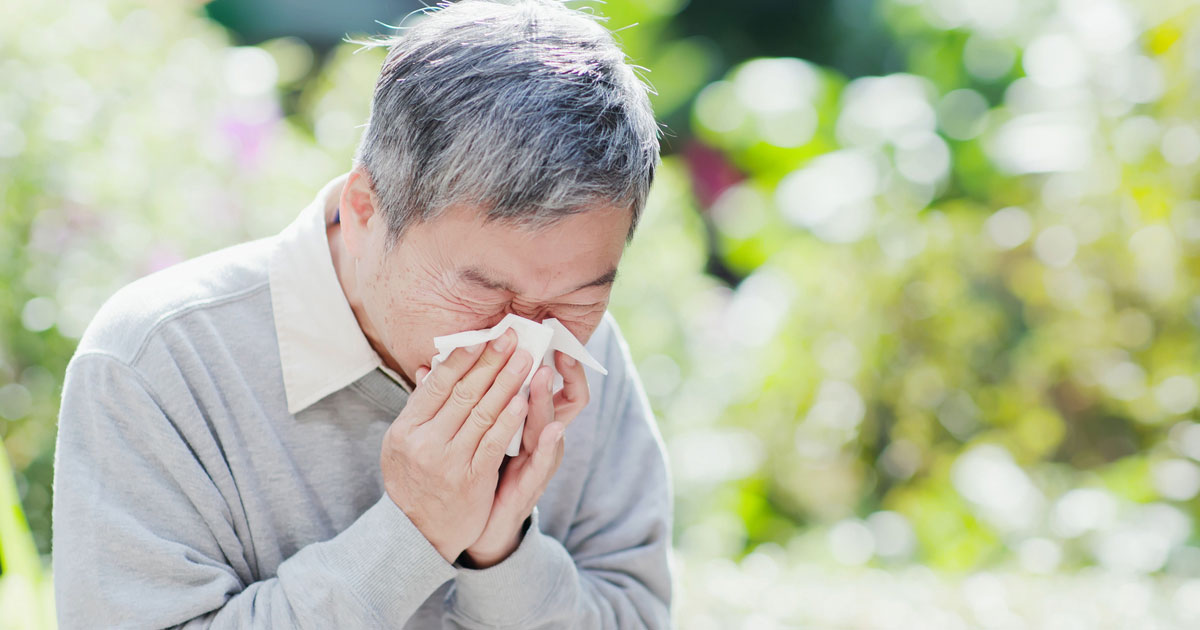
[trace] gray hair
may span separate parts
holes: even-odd
[[[375,43],[391,46],[375,87],[370,116],[355,162],[365,168],[387,224],[391,246],[412,223],[432,219],[448,206],[463,203],[476,205],[491,219],[537,228],[603,203],[629,209],[632,214],[629,238],[638,222],[658,163],[658,134],[646,88],[610,35],[595,19],[552,0],[518,0],[511,2],[465,0],[442,4],[398,37]]]

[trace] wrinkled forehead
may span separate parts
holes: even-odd
[[[412,227],[404,239],[407,246],[419,248],[432,260],[436,260],[442,274],[451,274],[456,283],[485,290],[499,291],[531,299],[546,299],[585,291],[611,287],[625,244],[631,216],[627,210],[611,207],[601,207],[560,217],[552,222],[535,226],[489,220],[477,208],[458,206],[446,210],[442,215]]]

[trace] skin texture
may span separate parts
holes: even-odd
[[[528,401],[516,397],[523,371],[504,372],[506,364],[527,370],[531,359],[524,351],[513,352],[515,334],[511,332],[481,348],[456,350],[436,371],[430,372],[435,336],[490,327],[511,312],[536,321],[555,316],[582,342],[586,342],[603,318],[630,224],[629,210],[601,205],[537,229],[486,221],[477,207],[453,206],[432,220],[411,226],[389,252],[386,225],[364,171],[353,170],[340,196],[341,222],[327,230],[337,278],[366,337],[387,365],[417,385],[407,405],[386,433],[380,460],[387,494],[451,563],[465,551],[472,565],[482,568],[501,562],[519,543],[522,526],[562,460],[562,432],[588,402],[588,389],[582,366],[565,355],[556,354],[556,367],[564,378],[564,388],[555,396],[550,395],[551,371],[543,366],[534,376]],[[504,465],[504,448],[525,418],[522,453]]]

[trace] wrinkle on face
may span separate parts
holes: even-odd
[[[360,284],[362,303],[382,345],[395,364],[410,378],[419,366],[427,367],[435,351],[431,340],[437,336],[494,326],[509,312],[537,321],[554,316],[584,344],[599,325],[607,308],[616,269],[624,249],[631,216],[627,210],[605,207],[571,215],[538,229],[487,221],[476,208],[451,208],[434,219],[410,227],[391,250],[371,252],[378,257],[363,263],[372,270]]]

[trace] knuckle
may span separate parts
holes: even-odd
[[[419,417],[419,413],[415,411],[415,406],[406,407],[406,408],[393,422],[389,427],[387,434],[389,439],[402,440],[407,439],[414,433],[419,430],[419,426],[426,418]]]
[[[506,369],[502,374],[505,387],[512,389],[518,389],[523,382],[526,376],[528,369],[515,372]]]
[[[464,381],[459,381],[452,389],[450,395],[450,401],[454,404],[463,407],[470,407],[474,400],[474,396],[469,385]]]
[[[392,441],[389,447],[389,451],[395,456],[407,460],[412,460],[412,455],[408,441],[399,440],[397,441]]]
[[[501,456],[505,450],[505,446],[495,439],[488,439],[481,444],[484,454],[489,457],[494,458]]]
[[[430,449],[415,449],[408,453],[409,457],[418,468],[425,469],[430,467],[434,464]]]
[[[485,413],[481,411],[479,406],[476,406],[471,412],[468,418],[468,422],[473,426],[477,428],[486,430],[492,426],[493,420]]]
[[[484,352],[481,362],[490,367],[494,367],[503,364],[508,354],[504,351],[497,349],[493,343],[489,343],[486,352]]]
[[[403,444],[408,434],[407,425],[401,422],[393,422],[385,432],[384,440],[384,444],[391,448],[395,448]]]
[[[482,471],[478,468],[479,464],[473,457],[467,464],[465,471],[465,477],[467,485],[472,485],[479,482],[480,479],[484,476]]]
[[[519,404],[511,404],[506,407],[501,415],[500,424],[509,427],[513,426],[520,422],[523,417],[521,411],[523,406]]]
[[[517,485],[520,494],[528,500],[536,495],[540,481],[531,475],[521,479]]]
[[[424,385],[429,395],[434,398],[442,398],[447,395],[446,386],[441,379],[434,377],[427,377],[424,383]]]
[[[416,436],[414,433],[406,431],[389,431],[387,435],[386,441],[388,448],[403,454],[407,454],[411,448]]]
[[[407,456],[422,466],[436,466],[439,460],[439,445],[431,438],[427,434],[408,441],[404,450]]]

